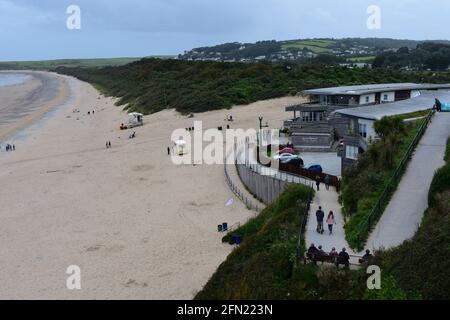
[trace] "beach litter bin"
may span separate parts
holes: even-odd
[[[218,232],[223,232],[223,226],[222,225],[218,225]]]
[[[222,231],[224,232],[228,231],[228,223],[224,222],[222,225]]]
[[[241,236],[239,235],[235,235],[233,236],[234,240],[234,244],[239,245],[240,245],[241,241]]]

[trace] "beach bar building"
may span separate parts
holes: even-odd
[[[340,141],[351,132],[361,132],[367,139],[374,136],[373,127],[373,120],[384,115],[392,115],[409,113],[429,108],[433,105],[434,97],[439,92],[450,90],[450,84],[429,84],[400,83],[396,84],[381,84],[350,86],[306,90],[301,93],[307,98],[308,102],[287,107],[286,111],[293,114],[292,118],[284,122],[284,128],[291,132],[293,146],[300,151],[335,151]],[[353,120],[357,115],[361,116],[356,125]]]

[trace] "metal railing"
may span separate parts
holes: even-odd
[[[409,146],[405,154],[390,180],[366,220],[362,222],[360,228],[357,239],[357,249],[362,250],[366,242],[370,232],[377,222],[383,213],[386,206],[390,200],[392,193],[396,188],[401,177],[409,162],[409,160],[420,140],[424,134],[435,112],[431,110],[420,127],[418,132]]]
[[[228,172],[227,166],[232,152],[234,152],[234,157],[232,162],[235,164],[240,163],[250,170],[260,175],[264,175],[282,181],[289,183],[300,184],[313,188],[315,182],[304,177],[276,170],[272,168],[269,168],[257,163],[251,163],[243,158],[245,148],[250,141],[240,141],[235,144],[234,149],[228,150],[224,158],[224,172],[227,184],[228,184],[231,190],[246,206],[250,210],[256,211],[256,214],[250,217],[246,220],[247,222],[258,215],[264,208],[259,205],[254,203],[254,200],[246,196],[246,195],[232,180]],[[231,232],[240,227],[241,223],[239,222],[228,228],[229,232]],[[241,183],[245,184],[241,179]],[[239,171],[236,169],[239,176]],[[313,200],[311,199],[309,203]]]
[[[232,191],[246,206],[249,210],[256,210],[254,211],[259,212],[263,209],[261,207],[256,204],[252,203],[254,202],[246,196],[231,179],[228,173],[227,166],[227,160],[233,150],[230,150],[227,154],[225,158],[224,165],[224,172],[226,179],[226,181]]]

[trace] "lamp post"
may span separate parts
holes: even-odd
[[[268,128],[269,126],[267,122],[266,123],[264,126],[262,123],[264,118],[261,115],[259,118],[259,131],[257,135],[257,162],[260,163],[260,136],[262,133],[263,128]]]

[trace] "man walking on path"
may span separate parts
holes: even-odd
[[[328,175],[326,175],[325,179],[324,177],[324,181],[326,189],[327,190],[329,190],[330,184],[330,176]]]
[[[323,234],[324,230],[323,226],[324,218],[324,213],[321,206],[319,206],[319,211],[318,209],[316,213],[317,223],[317,232],[321,234]]]
[[[320,191],[320,177],[318,176],[316,176],[316,183],[317,191]]]

